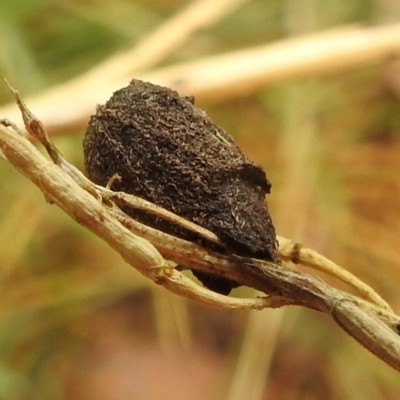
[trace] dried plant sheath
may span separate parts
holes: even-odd
[[[130,85],[114,93],[106,104],[97,108],[97,112],[91,118],[84,142],[85,165],[89,178],[98,184],[106,185],[116,173],[120,178],[111,185],[114,190],[123,191],[146,199],[215,233],[224,244],[219,249],[215,243],[208,242],[179,226],[155,216],[132,208],[122,207],[130,216],[150,226],[182,238],[200,243],[208,249],[272,261],[279,263],[275,231],[265,201],[265,197],[271,186],[262,168],[255,165],[245,157],[229,135],[213,123],[204,112],[194,106],[192,98],[182,97],[170,89],[139,81],[133,80]],[[237,284],[224,278],[195,272],[196,276],[209,288],[220,293],[227,293]]]

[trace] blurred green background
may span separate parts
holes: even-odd
[[[0,161],[0,400],[53,399],[132,400],[263,399],[398,399],[400,381],[398,374],[358,345],[327,318],[312,311],[295,308],[259,312],[225,311],[206,307],[179,298],[145,280],[106,245],[65,216],[60,209],[48,205],[39,190],[4,161]],[[395,56],[384,61],[326,75],[260,87],[256,93],[228,98],[223,101],[199,103],[216,122],[233,135],[248,158],[263,166],[274,187],[267,201],[278,233],[303,243],[344,266],[371,285],[399,312],[400,255],[400,68]],[[1,0],[0,5],[0,72],[26,97],[72,79],[120,51],[130,49],[189,3],[182,0]],[[399,0],[249,0],[208,28],[199,31],[160,62],[167,65],[277,41],[281,39],[353,23],[369,26],[400,22]],[[51,137],[67,159],[83,170],[82,140],[85,128],[79,126]],[[4,84],[0,86],[0,102],[6,104],[12,99]],[[244,288],[238,294],[251,294]]]

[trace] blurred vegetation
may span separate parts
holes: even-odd
[[[292,309],[250,313],[216,310],[181,300],[147,282],[95,237],[68,219],[61,211],[45,202],[41,192],[4,161],[0,161],[0,399],[105,399],[239,399],[237,385],[260,388],[246,399],[397,399],[400,386],[398,374],[363,350],[326,318],[308,310]],[[400,299],[397,288],[400,281],[399,247],[400,241],[400,104],[393,77],[400,79],[400,69],[392,68],[393,59],[379,65],[370,65],[341,74],[275,85],[245,98],[234,98],[218,104],[201,105],[217,123],[233,135],[245,154],[265,168],[274,188],[268,202],[278,233],[306,244],[338,262],[371,284],[399,311]],[[188,3],[182,0],[131,1],[127,0],[1,0],[0,5],[0,71],[26,96],[78,75],[114,53],[129,48]],[[396,0],[251,0],[207,30],[200,32],[162,63],[167,64],[281,39],[286,37],[350,23],[373,24],[400,21],[400,8]],[[53,139],[66,158],[82,168],[82,132],[68,132]],[[0,84],[0,102],[10,102],[10,93]],[[252,349],[260,354],[251,359]]]

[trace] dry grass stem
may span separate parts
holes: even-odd
[[[34,108],[40,112],[48,128],[65,129],[65,127],[74,127],[86,122],[89,116],[94,110],[94,105],[102,98],[106,100],[109,93],[122,86],[120,81],[126,81],[139,72],[147,70],[157,64],[191,38],[194,33],[200,29],[208,27],[216,23],[248,0],[196,0],[181,9],[173,16],[150,33],[130,50],[114,55],[78,77],[58,85],[29,100],[30,104],[35,103]],[[0,115],[5,115],[14,121],[18,121],[20,117],[19,112],[13,103],[1,108]],[[62,108],[63,103],[67,108]]]
[[[117,80],[124,76],[131,76],[136,71],[141,71],[149,68],[161,61],[189,39],[197,31],[208,27],[218,22],[225,16],[233,11],[248,0],[195,0],[182,9],[175,15],[162,24],[153,32],[147,35],[141,42],[131,49],[125,52],[111,57],[85,74],[73,81],[79,91],[79,85],[84,84],[91,84],[94,88],[105,76],[112,77],[117,77]]]
[[[329,314],[338,324],[361,344],[392,367],[400,371],[400,345],[399,328],[400,318],[389,310],[386,304],[378,305],[329,286],[320,279],[287,267],[259,260],[211,252],[193,243],[174,237],[141,224],[125,215],[114,203],[111,195],[104,196],[104,191],[84,178],[83,174],[67,162],[49,141],[43,126],[27,109],[14,91],[23,115],[27,130],[40,140],[56,163],[47,159],[24,137],[4,125],[0,125],[0,149],[4,157],[44,192],[47,200],[63,209],[69,216],[101,238],[123,257],[125,261],[156,283],[177,294],[213,306],[229,308],[274,308],[286,305],[299,305]],[[264,298],[237,299],[216,294],[198,285],[175,269],[167,259],[191,268],[223,276],[263,292]],[[296,253],[307,261],[307,257],[301,251]],[[179,217],[174,216],[172,220],[178,223]],[[159,217],[166,215],[164,210]],[[309,264],[317,263],[312,260]]]
[[[390,57],[394,57],[400,54],[400,24],[395,24],[390,26],[368,27],[347,26],[326,31],[288,39],[266,45],[211,57],[161,69],[144,74],[139,74],[138,79],[154,82],[164,86],[177,87],[182,94],[194,94],[198,99],[210,101],[222,100],[240,95],[248,95],[258,91],[263,87],[292,79],[311,77],[344,71],[350,69],[383,62]]]
[[[348,285],[358,292],[359,295],[380,307],[388,311],[392,311],[388,303],[384,300],[369,286],[348,271],[343,268],[312,249],[307,248],[302,245],[281,236],[277,237],[279,244],[279,253],[282,259],[297,264],[303,265],[328,274],[340,280]]]
[[[94,110],[94,105],[106,101],[110,93],[125,85],[132,77],[178,89],[183,94],[194,95],[200,99],[213,101],[234,96],[253,93],[268,85],[299,77],[313,77],[319,74],[331,73],[381,62],[388,58],[400,54],[400,24],[375,27],[365,27],[349,26],[292,39],[288,39],[258,47],[202,59],[149,72],[148,68],[187,39],[194,30],[188,28],[187,23],[182,30],[173,37],[165,36],[154,48],[149,45],[166,30],[164,25],[131,51],[113,57],[91,71],[75,79],[52,88],[28,99],[29,103],[41,117],[50,131],[64,130],[84,126]],[[14,121],[20,121],[20,114],[13,103],[0,108],[0,114]],[[222,3],[228,3],[221,0],[219,5],[215,2],[215,19],[223,15]],[[209,15],[198,13],[204,16],[204,20],[199,19],[193,26],[197,28],[204,26]],[[174,25],[183,18],[178,13],[176,20],[172,19],[165,26]],[[208,4],[213,2],[197,2],[192,6],[195,11],[197,6],[204,7],[200,3]],[[231,7],[240,3],[230,2]]]

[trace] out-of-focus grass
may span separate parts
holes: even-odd
[[[120,399],[124,398],[171,399],[237,398],[246,387],[257,387],[251,398],[397,399],[400,386],[397,374],[354,343],[327,318],[306,310],[288,309],[278,318],[256,321],[260,313],[252,314],[250,321],[244,312],[221,311],[189,304],[149,284],[101,242],[69,220],[62,212],[46,203],[40,192],[2,160],[0,164],[0,399]],[[400,302],[396,283],[400,281],[399,249],[400,219],[400,186],[398,176],[400,168],[400,108],[398,98],[388,82],[385,64],[304,82],[291,82],[262,89],[254,96],[204,107],[216,122],[233,134],[246,155],[264,166],[274,187],[269,204],[278,232],[300,241],[334,259],[370,283],[399,310]],[[74,76],[145,35],[184,5],[185,1],[97,1],[3,0],[0,4],[0,71],[25,95]],[[225,51],[351,22],[371,23],[399,18],[396,2],[331,0],[253,0],[212,28],[199,33],[164,63]],[[56,137],[56,144],[70,161],[82,167],[82,132]],[[0,100],[6,102],[11,98],[6,88],[0,85]]]

